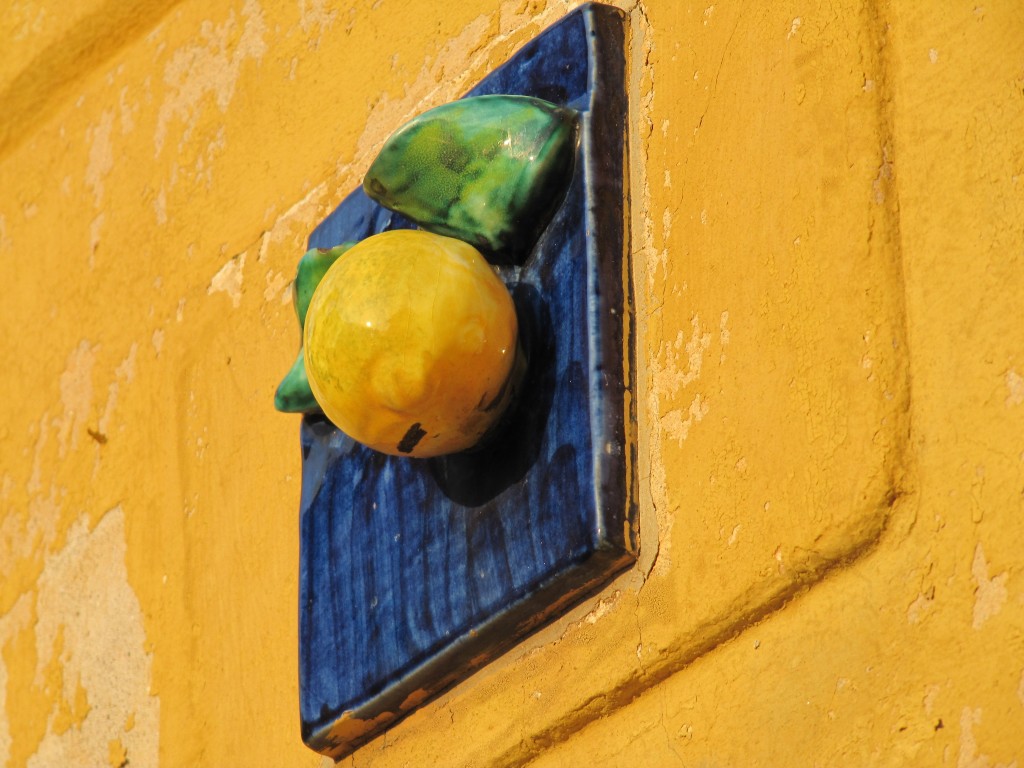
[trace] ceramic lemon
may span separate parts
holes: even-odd
[[[426,457],[461,451],[474,445],[494,425],[510,401],[522,360],[518,360],[518,328],[514,304],[505,286],[479,252],[466,242],[418,230],[396,230],[372,236],[352,247],[329,268],[312,297],[305,320],[304,339],[305,366],[311,389],[326,416],[352,438],[378,451],[395,455]]]

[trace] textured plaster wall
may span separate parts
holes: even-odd
[[[642,498],[642,562],[602,594],[343,762],[347,765],[897,765],[1024,766],[1024,322],[1024,47],[1024,15],[1018,3],[853,2],[703,3],[622,0],[631,24],[631,185]],[[0,13],[0,104],[0,259],[6,279],[0,322],[0,766],[322,765],[298,740],[296,669],[298,422],[271,410],[272,393],[298,342],[287,287],[308,230],[357,183],[380,143],[400,121],[457,95],[575,3],[562,0],[353,2],[242,0],[63,4],[17,0]]]

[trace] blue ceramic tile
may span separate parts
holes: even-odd
[[[495,441],[475,452],[428,460],[389,457],[359,446],[322,419],[305,416],[301,431],[303,458],[300,584],[300,706],[303,739],[313,748],[338,759],[381,732],[424,700],[471,674],[537,627],[591,593],[633,562],[635,547],[634,451],[629,376],[631,366],[630,309],[624,269],[624,20],[619,10],[588,4],[544,32],[466,95],[501,93],[537,96],[581,111],[581,140],[574,176],[563,203],[531,253],[499,268],[515,300],[529,369],[521,400]],[[370,201],[360,189],[352,193],[310,236],[309,247],[325,247],[414,224]]]

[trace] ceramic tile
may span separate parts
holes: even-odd
[[[590,4],[574,11],[535,39],[466,95],[519,94],[539,97],[580,111],[580,141],[574,174],[563,203],[530,254],[497,267],[514,298],[529,366],[519,404],[509,413],[503,433],[487,447],[471,453],[421,460],[385,456],[356,444],[320,417],[305,416],[300,433],[303,457],[300,587],[300,702],[303,739],[313,748],[338,759],[378,734],[426,700],[473,673],[536,628],[595,591],[633,562],[635,549],[635,449],[627,372],[631,366],[628,285],[624,285],[625,233],[624,173],[626,112],[624,89],[624,20],[619,10]],[[309,246],[326,248],[390,229],[415,228],[410,221],[375,204],[359,188],[310,235]]]

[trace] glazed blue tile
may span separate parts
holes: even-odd
[[[476,452],[428,460],[388,457],[353,442],[321,418],[305,416],[301,430],[303,458],[300,576],[300,709],[303,739],[313,748],[339,759],[401,718],[427,695],[437,695],[600,586],[633,562],[635,547],[634,450],[627,372],[632,341],[624,324],[630,313],[628,286],[624,286],[624,19],[618,10],[590,4],[574,11],[534,40],[466,95],[525,94],[573,107],[581,112],[581,141],[575,172],[563,203],[531,253],[498,269],[514,297],[529,367],[523,395],[498,438]],[[358,188],[312,232],[309,247],[328,247],[390,229],[415,228],[410,221],[375,204]]]

